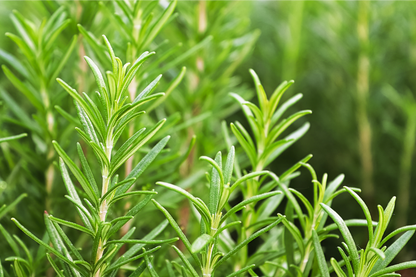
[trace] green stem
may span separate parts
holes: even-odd
[[[102,196],[103,196],[107,193],[109,186],[109,168],[105,165],[102,171]],[[99,211],[99,217],[101,222],[105,222],[107,213],[108,211],[108,204],[107,200],[104,200],[100,206]],[[113,148],[113,144],[112,133],[111,131],[109,137],[106,141],[106,149],[105,153],[110,163],[111,160],[111,153]],[[97,250],[96,261],[94,262],[97,262],[102,258],[104,250],[104,246],[105,242],[106,241],[100,240],[99,245]],[[100,277],[101,275],[101,269],[100,269],[96,271],[95,277]]]
[[[370,205],[373,201],[374,193],[374,185],[372,180],[373,170],[372,152],[371,150],[372,132],[367,111],[367,102],[369,95],[369,84],[370,62],[370,58],[368,54],[369,44],[369,29],[368,22],[370,5],[370,1],[361,1],[357,3],[359,4],[357,27],[358,38],[360,46],[360,51],[358,59],[358,66],[356,87],[357,121],[359,136],[359,145],[362,170],[362,182],[363,194],[368,200],[371,208],[376,205]]]
[[[400,173],[398,183],[399,184],[398,199],[401,200],[397,202],[397,217],[396,226],[402,226],[406,225],[407,221],[408,209],[409,205],[410,185],[411,173],[412,159],[414,151],[414,147],[416,139],[416,112],[410,112],[407,121],[406,125],[406,129],[403,144],[403,149],[400,166]]]

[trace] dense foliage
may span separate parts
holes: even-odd
[[[6,33],[0,54],[3,72],[0,83],[0,204],[0,276],[331,276],[399,276],[400,270],[416,267],[416,261],[407,261],[413,252],[407,246],[416,229],[416,225],[406,225],[410,193],[412,157],[416,138],[415,101],[411,92],[401,93],[393,88],[399,78],[381,82],[382,69],[373,69],[383,52],[370,42],[377,41],[380,30],[390,30],[389,22],[375,22],[374,18],[390,9],[407,10],[404,4],[357,2],[305,2],[149,1],[23,2],[28,5],[11,12],[12,3],[7,3],[0,10],[10,16],[2,27]],[[389,164],[377,165],[374,147],[384,143],[376,136],[383,130],[395,137],[403,152],[393,156],[399,160],[395,181],[387,170],[385,180],[375,175]],[[379,180],[398,182],[398,214],[394,215],[396,190],[379,196],[376,191]],[[274,89],[279,80],[295,78],[299,79],[306,96],[292,93],[293,80],[283,81]],[[357,183],[354,187],[343,186],[344,174],[329,178],[343,168]],[[332,157],[331,137],[347,148]],[[372,116],[382,110],[383,128],[375,128]],[[344,86],[349,97],[328,94]],[[399,130],[398,116],[405,119],[404,131]],[[325,67],[338,69],[313,71],[311,67]],[[316,167],[309,150],[320,158]],[[257,70],[249,70],[252,80],[246,77],[248,64]],[[351,159],[342,159],[348,151],[354,153]],[[346,214],[342,206],[358,212]],[[386,202],[390,200],[384,209],[376,201]],[[318,126],[315,132],[306,119]],[[321,177],[315,172],[330,171]],[[314,110],[299,110],[300,105]],[[334,116],[343,113],[345,119]],[[321,134],[330,129],[331,135]],[[305,42],[314,47],[306,49]]]

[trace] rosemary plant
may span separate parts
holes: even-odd
[[[7,66],[3,64],[2,68],[5,75],[16,88],[30,103],[36,110],[36,114],[31,118],[24,112],[10,95],[4,91],[1,92],[2,97],[11,109],[14,115],[18,120],[18,124],[23,126],[30,132],[38,151],[45,157],[46,165],[43,169],[45,178],[46,191],[49,196],[52,192],[52,188],[55,176],[55,169],[52,163],[55,152],[51,142],[57,135],[57,126],[55,112],[53,109],[53,102],[57,95],[53,93],[55,89],[55,79],[61,72],[71,55],[77,41],[77,36],[74,36],[64,51],[56,48],[55,43],[63,30],[67,27],[70,22],[66,17],[66,13],[64,8],[60,8],[48,19],[43,20],[40,26],[38,26],[16,11],[11,15],[11,19],[19,35],[6,32],[6,36],[10,38],[22,52],[25,59],[22,63],[22,57],[16,57],[4,51],[0,51],[0,56],[12,67],[13,71]],[[50,201],[46,200],[46,206],[50,209]]]
[[[390,266],[389,265],[413,235],[416,229],[415,225],[400,227],[383,238],[391,218],[393,214],[396,197],[392,198],[385,209],[378,205],[379,219],[376,223],[372,221],[369,209],[362,199],[350,188],[345,187],[349,194],[357,201],[364,213],[367,225],[369,239],[365,249],[357,250],[356,245],[345,221],[332,209],[325,204],[321,204],[322,208],[333,220],[339,229],[345,241],[343,244],[344,249],[337,247],[342,257],[342,261],[338,262],[332,257],[331,262],[332,268],[329,270],[324,260],[324,255],[316,232],[313,233],[313,241],[317,254],[318,261],[321,274],[328,277],[330,271],[335,271],[336,275],[340,277],[365,276],[400,276],[396,272],[407,268],[416,267],[416,261],[405,262]],[[384,246],[388,241],[395,236],[404,232],[396,241],[389,246]],[[346,272],[340,267],[345,266]]]
[[[201,230],[201,235],[191,244],[178,225],[166,209],[161,206],[157,201],[153,200],[157,208],[163,212],[178,235],[182,240],[199,268],[202,275],[198,275],[197,271],[177,247],[173,247],[183,262],[185,267],[179,265],[180,271],[184,271],[191,276],[213,276],[219,266],[238,253],[240,249],[244,247],[250,242],[276,226],[283,218],[275,219],[272,223],[254,233],[224,253],[218,251],[230,241],[229,232],[225,237],[223,232],[239,227],[242,222],[232,220],[236,217],[235,213],[242,209],[247,205],[266,199],[281,193],[280,191],[270,192],[253,196],[253,197],[246,199],[231,207],[228,204],[230,194],[244,182],[251,179],[268,173],[267,171],[253,172],[243,176],[231,184],[235,151],[232,146],[223,167],[221,151],[216,155],[215,160],[208,157],[202,156],[201,159],[210,163],[213,167],[211,173],[208,178],[210,184],[209,189],[209,198],[208,205],[199,198],[194,196],[181,188],[164,182],[157,182],[157,184],[184,195],[194,206],[200,218]],[[227,276],[235,276],[250,270],[256,266],[252,264],[232,273]],[[227,212],[223,214],[224,207],[228,207]]]
[[[95,277],[136,276],[202,277],[263,276],[363,277],[398,276],[400,270],[416,267],[416,261],[391,263],[414,235],[416,225],[405,226],[388,233],[396,198],[392,198],[385,209],[378,205],[378,220],[364,201],[370,199],[376,179],[376,153],[371,151],[372,144],[378,142],[365,135],[377,134],[377,126],[370,123],[369,99],[373,97],[371,81],[383,71],[368,67],[373,64],[371,10],[381,8],[377,3],[360,2],[324,3],[319,8],[303,1],[296,3],[265,3],[264,16],[277,36],[266,27],[264,37],[250,27],[250,17],[257,6],[253,3],[206,1],[131,1],[75,2],[46,1],[27,5],[43,11],[30,17],[13,11],[11,21],[18,34],[6,34],[17,46],[17,52],[0,50],[5,80],[1,81],[0,149],[0,237],[0,277],[63,276]],[[311,155],[296,157],[304,149],[300,143],[293,147],[309,130],[309,123],[299,123],[311,110],[303,110],[284,117],[302,97],[300,93],[282,101],[293,81],[282,82],[269,96],[263,86],[277,75],[287,78],[298,77],[307,85],[311,78],[316,84],[325,83],[325,91],[344,86],[354,92],[358,128],[361,165],[364,180],[363,199],[357,194],[361,189],[344,186],[344,174],[330,181],[327,173],[318,179],[319,163],[310,164]],[[345,33],[341,23],[331,17],[352,15],[348,22],[357,26],[357,34],[345,35],[347,43],[353,41],[360,47],[352,54],[348,46],[335,44],[340,53],[318,50],[315,58],[332,65],[348,55],[356,66],[346,66],[344,74],[329,73],[330,83],[319,74],[305,71],[309,64],[320,65],[304,55],[303,40],[311,40],[304,22],[311,21],[310,30],[330,30],[317,36],[330,42],[329,37]],[[406,209],[415,131],[413,96],[401,96],[393,90],[386,90],[386,96],[404,112],[407,122],[402,155],[398,211]],[[256,67],[274,74],[267,79],[267,72],[261,72],[263,85],[255,72],[251,69],[257,99],[250,100],[253,94],[239,77],[238,68],[249,55],[259,37],[264,42],[253,52],[271,61]],[[365,219],[344,219],[336,212],[340,194],[358,203]],[[289,148],[299,162],[276,169],[274,162]],[[334,102],[345,110],[347,104],[317,97],[320,101],[309,101],[306,106]],[[368,241],[362,246],[363,234],[350,233],[350,227],[367,229]],[[275,12],[283,13],[286,7],[293,11],[275,24]],[[277,48],[282,50],[282,64],[273,60]],[[304,184],[305,177],[297,178],[305,170],[312,181]],[[73,137],[77,132],[82,139],[81,143],[73,144]],[[57,169],[62,174],[63,186],[58,186]],[[335,121],[326,111],[324,123]],[[233,114],[241,107],[244,120]],[[65,188],[67,194],[65,199],[56,198]],[[405,224],[403,215],[396,217],[400,225]],[[333,249],[339,252],[341,259],[333,258]],[[347,120],[353,122],[354,113],[347,113]],[[106,36],[97,39],[103,32],[114,42],[112,46]],[[45,224],[36,224],[41,213]],[[36,18],[39,14],[48,16],[43,21]],[[75,80],[69,84],[58,77]],[[341,238],[340,247],[331,247]],[[20,236],[16,226],[28,236]],[[14,90],[25,98],[18,103],[19,95]],[[232,121],[229,132],[226,121]],[[228,149],[226,157],[220,152]]]
[[[129,240],[134,231],[133,227],[121,240],[110,240],[110,237],[141,210],[156,192],[152,191],[137,191],[127,192],[143,171],[167,143],[169,137],[164,138],[149,152],[125,179],[119,181],[116,173],[119,168],[161,128],[165,121],[164,118],[147,132],[144,128],[138,131],[118,149],[114,147],[122,132],[130,121],[143,115],[145,111],[138,111],[139,107],[148,102],[163,96],[163,93],[151,94],[156,82],[151,83],[131,103],[127,103],[127,89],[139,68],[154,53],[144,52],[131,66],[127,64],[123,65],[120,59],[115,56],[108,40],[104,37],[112,63],[112,72],[108,70],[106,82],[95,63],[89,57],[85,58],[94,74],[98,88],[96,95],[98,102],[94,102],[88,94],[84,93],[82,98],[77,92],[61,79],[57,80],[74,100],[77,107],[79,120],[82,124],[82,129],[76,128],[83,139],[93,150],[100,164],[102,177],[101,192],[83,152],[82,146],[78,143],[78,152],[82,166],[82,172],[60,146],[57,142],[53,142],[55,148],[60,157],[59,167],[68,193],[67,199],[74,204],[84,226],[45,213],[45,224],[53,247],[40,240],[15,219],[17,226],[61,261],[62,270],[48,254],[48,258],[58,275],[64,276],[61,270],[74,276],[103,276],[109,273],[115,275],[120,266],[150,254],[157,250],[161,246],[156,246],[149,250],[143,249],[142,254],[134,255],[143,247],[148,244],[158,244],[177,241],[175,238],[166,240]],[[76,248],[61,229],[61,225],[70,227],[91,236],[91,258],[88,262],[84,260]],[[109,210],[115,202],[127,197],[144,195],[144,199],[140,201],[124,216],[109,220],[107,216]],[[113,261],[118,250],[124,243],[135,243],[136,250]],[[69,175],[68,168],[82,188],[86,198],[82,201]]]
[[[248,157],[253,171],[261,171],[281,154],[285,150],[306,133],[310,125],[306,123],[296,131],[282,139],[277,140],[280,135],[295,121],[303,116],[312,113],[309,110],[297,112],[286,119],[279,120],[286,110],[302,98],[302,94],[298,94],[288,100],[278,109],[278,105],[281,98],[284,93],[293,83],[293,81],[285,82],[278,86],[269,99],[268,99],[258,77],[254,71],[250,70],[252,76],[254,81],[258,99],[259,107],[236,94],[231,94],[240,104],[242,108],[254,136],[254,143],[249,133],[240,122],[231,123],[231,129]],[[269,200],[267,211],[263,210],[265,206],[257,213],[252,206],[244,210],[242,217],[243,225],[245,229],[242,234],[240,240],[250,235],[256,228],[249,228],[257,221],[271,215],[272,211],[279,205],[281,199],[274,197],[275,201]],[[276,184],[274,186],[270,184],[261,189],[261,185],[264,180],[259,180],[258,178],[247,182],[247,188],[242,190],[244,199],[247,199],[261,192],[268,191],[274,188]],[[248,250],[246,247],[239,257],[241,257],[240,265],[238,262],[235,266],[240,267],[244,265],[248,256]],[[281,175],[281,181],[284,182],[286,178],[291,179],[290,175],[295,169]],[[306,162],[313,156],[310,155],[301,161]]]

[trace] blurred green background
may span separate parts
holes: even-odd
[[[416,131],[416,27],[416,7],[413,2],[375,1],[248,1],[241,2],[227,1],[208,1],[207,28],[204,32],[198,32],[194,16],[198,8],[198,1],[180,1],[176,10],[178,14],[159,35],[159,41],[169,39],[164,49],[169,49],[182,41],[184,52],[211,34],[213,38],[209,46],[203,46],[201,52],[210,51],[212,57],[216,55],[215,47],[220,48],[230,39],[233,48],[249,44],[250,51],[231,51],[225,66],[237,60],[231,74],[221,71],[222,65],[210,74],[191,69],[198,66],[198,54],[194,54],[180,62],[188,67],[188,74],[200,74],[199,80],[204,80],[209,94],[200,94],[200,98],[188,98],[199,103],[202,108],[210,98],[210,94],[222,93],[219,102],[228,103],[233,101],[226,95],[232,91],[241,91],[249,95],[255,89],[247,69],[252,68],[256,71],[269,95],[284,80],[296,80],[285,99],[300,92],[305,96],[295,106],[294,110],[311,109],[314,113],[306,118],[312,124],[307,134],[282,155],[270,168],[279,174],[309,153],[315,155],[310,162],[318,174],[328,173],[331,180],[341,173],[346,175],[344,185],[362,188],[362,195],[376,216],[376,203],[385,206],[393,195],[398,196],[397,207],[392,227],[416,223],[413,212],[416,208],[415,197],[415,183],[416,173],[413,159]],[[77,33],[76,24],[78,20],[98,37],[103,33],[116,42],[119,30],[112,28],[112,23],[105,20],[98,2],[80,2],[85,8],[84,14],[73,19],[70,26],[59,39],[58,43],[66,46],[73,34]],[[9,16],[13,8],[35,22],[51,13],[57,4],[49,1],[0,1],[0,34],[7,32],[16,32]],[[214,138],[210,145],[201,142],[197,155],[210,155],[216,151],[217,141],[222,140],[219,123],[223,118],[228,122],[236,120],[246,123],[238,108],[233,108],[218,116],[214,113],[202,119],[193,131],[207,141]],[[359,207],[346,193],[332,205],[344,218],[364,218]],[[30,110],[23,96],[17,93],[4,74],[0,74],[0,86],[8,91],[22,108]],[[307,195],[312,193],[312,187],[308,176],[294,180],[294,186]],[[7,121],[1,122],[1,136],[19,133],[23,130]],[[0,48],[15,55],[18,51],[11,40],[0,35]],[[416,259],[414,238],[405,253],[406,259]],[[76,15],[76,2],[58,2],[65,6]],[[8,201],[7,191],[10,187],[1,188],[0,203]],[[9,166],[1,166],[0,171],[2,180],[9,175]],[[74,70],[65,69],[63,76],[69,80],[74,78]],[[3,103],[1,116],[9,115],[8,107]],[[197,90],[198,84],[186,86],[189,91]],[[213,102],[208,108],[222,104]],[[187,116],[195,116],[195,108]],[[178,93],[186,91],[184,84]],[[70,64],[76,63],[79,58],[74,58]],[[185,138],[192,134],[182,134]]]

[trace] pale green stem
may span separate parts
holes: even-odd
[[[310,241],[306,247],[305,249],[305,253],[299,266],[302,273],[303,273],[306,268],[311,253],[313,249],[312,244],[311,238],[312,236],[312,230],[316,230],[316,226],[319,225],[318,219],[319,219],[322,212],[322,210],[319,204],[320,203],[317,203],[314,210],[314,216],[311,224],[310,225],[305,227],[305,232],[304,241]]]
[[[51,144],[48,144],[47,157],[47,161],[50,163],[45,172],[46,191],[48,196],[45,204],[47,210],[50,210],[50,201],[49,197],[52,191],[52,189],[55,172],[54,165],[52,164],[52,160],[54,156],[55,151]],[[47,136],[45,139],[50,141],[50,139],[53,135],[54,127],[55,122],[54,117],[50,109],[50,102],[49,97],[43,81],[40,89],[41,98],[46,112],[46,120],[48,132]]]
[[[102,171],[102,196],[106,194],[108,190],[109,186],[109,168],[105,165]],[[111,154],[113,146],[112,133],[113,132],[110,132],[109,137],[106,141],[105,149],[105,153],[109,162],[111,161]],[[107,213],[108,211],[108,204],[107,200],[104,200],[100,206],[99,211],[99,217],[101,221],[101,222],[105,222]],[[102,257],[103,256],[104,248],[105,241],[100,240],[99,245],[97,251],[96,260],[95,262],[99,261]],[[101,277],[101,272],[100,274],[101,269],[100,269],[96,272],[95,277]]]
[[[356,89],[357,119],[359,138],[359,145],[362,170],[362,182],[363,194],[370,203],[369,207],[372,207],[371,202],[373,202],[374,192],[374,185],[372,180],[373,170],[372,152],[371,149],[372,133],[367,111],[367,102],[369,95],[370,58],[368,54],[369,42],[369,29],[368,22],[370,5],[370,1],[362,1],[358,2],[359,6],[357,28],[358,38],[361,48],[358,60],[358,65]]]
[[[212,259],[214,247],[214,244],[212,243],[210,243],[208,248],[207,259],[205,267],[202,268],[203,277],[209,277],[213,276],[212,273],[211,261]]]
[[[283,80],[292,79],[296,76],[296,66],[299,56],[301,43],[302,23],[303,19],[304,1],[299,1],[293,2],[289,1],[285,2],[291,6],[287,7],[290,11],[289,15],[286,33],[288,34],[284,48],[284,54],[282,58],[282,74]]]
[[[398,183],[399,184],[397,208],[397,217],[396,226],[399,227],[403,226],[407,224],[408,209],[409,205],[410,187],[411,171],[412,163],[412,159],[414,152],[414,147],[416,139],[416,112],[410,112],[408,116],[403,144],[403,149],[400,166],[400,173]]]
[[[213,275],[212,273],[214,264],[211,264],[214,253],[215,245],[215,241],[209,243],[208,250],[206,257],[205,265],[202,269],[203,277],[212,277]],[[218,229],[221,219],[222,215],[221,211],[217,213],[212,215],[212,221],[210,229],[210,236],[214,236]]]

